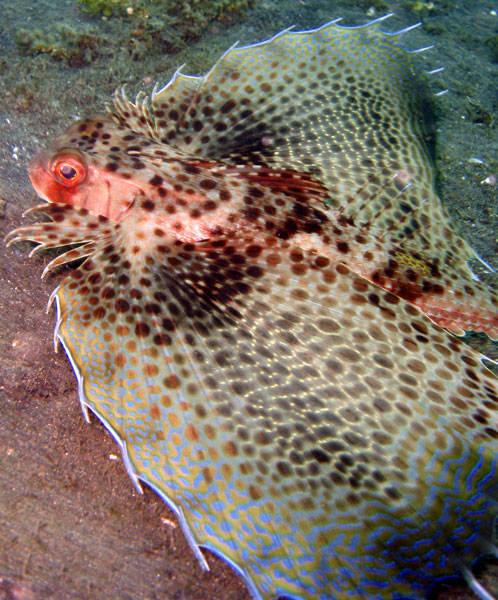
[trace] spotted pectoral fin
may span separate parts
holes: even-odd
[[[231,158],[237,164],[251,162],[320,173],[320,178],[325,184],[331,162],[354,154],[354,131],[363,113],[375,122],[380,135],[369,131],[368,151],[376,150],[388,154],[383,130],[394,124],[398,131],[420,126],[413,112],[419,110],[425,91],[420,82],[414,83],[412,55],[404,49],[400,41],[401,34],[387,34],[380,30],[381,18],[359,27],[341,27],[336,20],[317,29],[303,32],[284,31],[270,39],[250,46],[230,48],[204,77],[193,77],[177,72],[168,84],[153,93],[151,106],[141,95],[133,105],[122,93],[115,96],[114,117],[134,131],[167,143],[191,155],[210,159]]]
[[[412,305],[359,276],[343,264],[272,235],[245,232],[212,242],[166,244],[163,238],[132,253],[129,237],[136,226],[131,217],[114,226],[112,238],[99,245],[98,230],[109,231],[106,223],[97,224],[94,253],[60,285],[56,294],[59,316],[57,333],[67,351],[80,383],[81,401],[103,421],[120,443],[130,474],[150,484],[175,509],[196,553],[201,544],[226,558],[245,578],[255,598],[274,599],[280,594],[302,599],[363,597],[385,600],[398,593],[408,597],[424,594],[437,578],[454,573],[454,556],[465,566],[486,550],[496,506],[490,493],[496,482],[496,418],[498,395],[496,378],[480,364],[481,356],[431,322]]]
[[[488,394],[496,392],[496,381],[479,363],[479,356],[437,328],[416,309],[352,273],[344,265],[327,263],[327,259],[283,245],[258,245],[249,237],[225,243],[176,246],[172,256],[158,249],[128,265],[125,258],[116,261],[105,254],[96,254],[57,292],[61,321],[59,334],[80,376],[83,400],[121,440],[131,472],[154,487],[184,518],[183,525],[193,541],[222,555],[246,577],[255,597],[274,598],[283,593],[300,598],[363,596],[390,599],[393,590],[409,594],[430,586],[434,579],[452,570],[444,560],[433,561],[434,549],[439,543],[445,556],[458,553],[465,564],[482,551],[482,540],[462,544],[460,540],[478,534],[484,538],[495,509],[486,494],[496,467],[494,427]],[[469,429],[469,390],[484,422]],[[414,553],[422,554],[420,572],[406,575]],[[436,353],[432,361],[419,360],[426,347]],[[464,528],[469,535],[455,537],[455,528]],[[426,540],[432,543],[424,563]],[[461,513],[470,504],[474,515]]]

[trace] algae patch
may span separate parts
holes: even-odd
[[[52,31],[19,29],[15,35],[15,42],[22,53],[29,56],[34,56],[38,54],[47,54],[56,60],[65,61],[72,67],[78,67],[90,64],[99,54],[99,47],[105,40],[93,30],[86,27],[79,29],[63,24],[56,24]]]

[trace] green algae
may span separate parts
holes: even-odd
[[[84,13],[105,18],[114,17],[126,17],[131,21],[140,21],[144,19],[152,19],[166,27],[174,24],[199,38],[207,23],[213,20],[218,20],[226,22],[233,22],[241,18],[249,7],[258,0],[193,0],[187,1],[179,0],[76,0]]]
[[[56,24],[52,30],[46,31],[39,29],[19,29],[16,33],[14,38],[17,46],[24,55],[31,56],[46,53],[56,60],[67,62],[71,67],[78,67],[90,64],[97,57],[103,38],[90,28],[74,28],[62,23]]]
[[[107,35],[103,21],[113,25],[112,30],[119,28],[119,46],[128,50],[130,56],[136,61],[144,59],[151,51],[157,50],[164,54],[173,54],[184,50],[189,42],[199,39],[209,26],[226,26],[242,20],[246,11],[259,0],[191,0],[186,2],[182,0],[76,0],[77,5],[88,24],[69,25],[65,23],[57,23],[46,29],[24,27],[15,32],[14,41],[20,53],[25,56],[47,55],[56,61],[62,61],[72,68],[88,66],[97,58],[109,54],[116,42],[113,34]]]
[[[93,15],[101,15],[107,17],[117,14],[123,14],[121,15],[129,14],[126,9],[131,7],[130,3],[125,0],[77,0],[83,12]]]

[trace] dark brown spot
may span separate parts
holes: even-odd
[[[262,247],[258,245],[255,244],[249,245],[246,250],[246,254],[251,257],[254,258],[258,257],[261,253],[262,251]]]
[[[264,273],[262,268],[253,264],[246,269],[246,273],[250,276],[254,278],[260,278],[263,274]]]
[[[115,308],[116,312],[123,313],[128,312],[130,308],[130,306],[128,302],[124,299],[120,298],[115,303]]]
[[[95,319],[103,319],[106,313],[106,311],[104,307],[100,306],[101,307],[97,307],[93,312],[93,315]]]
[[[150,212],[154,210],[155,208],[155,204],[152,200],[148,199],[146,199],[142,201],[142,205],[141,205],[144,210]]]
[[[154,335],[153,340],[154,344],[158,345],[159,346],[167,346],[171,345],[172,341],[170,337],[166,334],[162,333],[158,333]]]
[[[282,476],[287,477],[292,475],[293,473],[293,468],[288,462],[284,461],[278,461],[276,465],[278,471]]]
[[[101,295],[103,299],[111,299],[115,296],[115,292],[113,288],[109,286],[106,286],[102,291]]]
[[[225,114],[229,112],[235,108],[236,104],[234,100],[232,99],[230,99],[221,106],[220,111]]]
[[[135,327],[135,334],[139,337],[147,337],[150,333],[150,328],[148,324],[143,322],[138,322]]]
[[[343,253],[347,253],[349,251],[349,247],[347,243],[345,241],[339,240],[336,242],[336,246],[339,252]]]
[[[204,189],[209,190],[213,189],[217,187],[217,182],[210,179],[204,179],[199,182],[199,186],[203,188]]]
[[[150,314],[157,315],[161,313],[161,308],[158,304],[151,302],[149,302],[145,304],[144,308],[146,313]]]
[[[217,206],[216,202],[210,200],[205,202],[204,202],[202,206],[205,210],[210,211],[214,210],[218,207]]]
[[[163,382],[166,388],[171,389],[178,389],[180,386],[180,382],[178,378],[175,374],[172,374],[164,378]]]
[[[320,448],[316,448],[311,450],[311,454],[316,461],[320,463],[327,463],[331,460],[330,456],[321,449]]]
[[[258,500],[262,498],[264,494],[261,488],[257,486],[251,485],[249,487],[249,494],[254,501]]]

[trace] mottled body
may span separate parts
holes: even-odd
[[[148,103],[139,97],[134,105],[117,93],[112,114],[79,122],[34,159],[29,170],[35,188],[50,204],[35,208],[54,220],[17,230],[14,240],[32,239],[42,248],[79,244],[46,267],[87,258],[54,292],[59,316],[57,331],[79,378],[81,401],[103,421],[121,445],[129,473],[147,482],[175,509],[198,557],[200,544],[222,555],[243,574],[255,598],[379,598],[423,597],[439,578],[467,570],[478,555],[497,552],[490,534],[497,511],[497,379],[481,363],[482,357],[436,323],[456,331],[475,329],[497,336],[497,295],[474,280],[465,262],[475,254],[450,226],[433,188],[433,172],[425,145],[426,93],[396,35],[381,33],[376,23],[358,29],[332,24],[311,32],[285,33],[259,45],[228,51],[203,79],[178,75]]]

